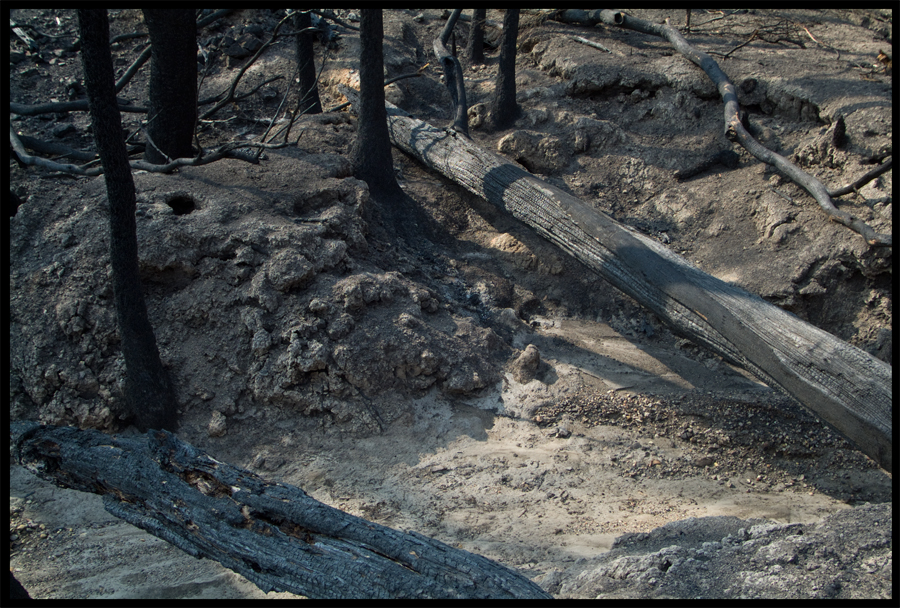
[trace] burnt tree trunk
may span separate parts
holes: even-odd
[[[194,9],[144,9],[143,13],[148,30],[152,49],[149,91],[149,106],[147,132],[152,142],[148,142],[144,157],[147,162],[160,165],[178,158],[190,158],[192,154],[192,141],[197,120],[197,26]]]
[[[384,91],[383,56],[383,25],[381,9],[362,9],[360,16],[360,98],[358,110],[357,136],[351,151],[351,160],[354,170],[354,176],[366,182],[375,197],[400,196],[402,192],[394,176],[390,142],[387,129]]]
[[[484,50],[484,26],[486,19],[486,9],[474,9],[471,29],[466,48],[465,55],[470,66],[475,65],[480,65],[485,63]]]
[[[434,52],[443,69],[446,83],[454,108],[454,118],[452,126],[455,130],[468,137],[468,104],[466,98],[464,77],[461,65],[454,53],[447,49],[446,45],[449,40],[455,25],[461,13],[461,9],[455,9],[449,18],[441,34],[433,42]]]
[[[495,130],[500,130],[511,127],[520,114],[520,109],[516,101],[515,67],[516,55],[516,44],[520,9],[507,9],[504,16],[502,37],[500,47],[499,63],[494,95],[491,101],[489,113],[491,121],[491,127]]]
[[[507,159],[483,149],[452,131],[440,129],[410,117],[398,108],[390,106],[389,127],[392,142],[403,151],[481,197],[512,214],[657,315],[675,331],[754,374],[771,387],[779,387],[832,426],[890,473],[892,466],[892,369],[888,364],[748,292],[705,273],[663,245],[618,222],[579,199],[539,179]]]
[[[139,275],[135,215],[136,197],[114,90],[113,68],[109,45],[109,28],[105,9],[78,9],[84,74],[94,135],[104,172],[108,195],[110,218],[110,255],[113,274],[113,287],[118,326],[126,368],[125,394],[127,405],[137,425],[142,431],[152,428],[174,429],[176,422],[175,395],[167,373],[161,363],[152,326],[149,320]]]
[[[318,92],[313,47],[314,33],[310,31],[296,35],[296,49],[299,73],[299,81],[298,90],[301,99],[298,108],[297,114],[315,114],[322,113],[322,107]],[[307,11],[300,11],[295,18],[295,24],[298,30],[308,29],[312,27],[311,14]]]
[[[71,427],[41,426],[30,422],[10,425],[17,461],[31,472],[59,486],[102,495],[105,510],[197,557],[211,558],[248,579],[264,591],[288,591],[314,598],[499,598],[552,597],[526,577],[498,563],[413,532],[403,532],[355,517],[314,500],[298,487],[267,481],[250,472],[218,461],[166,431],[151,431],[143,436],[125,438]]]

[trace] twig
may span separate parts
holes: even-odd
[[[756,38],[759,32],[759,29],[756,29],[752,34],[748,40],[741,44],[735,47],[726,53],[722,53],[714,51],[709,51],[709,54],[713,54],[720,55],[724,58],[728,58],[731,54],[748,44]]]
[[[614,52],[609,49],[601,44],[591,41],[579,36],[570,36],[571,39],[575,41],[586,45],[612,54]]]
[[[851,193],[857,190],[863,186],[889,170],[892,166],[892,157],[889,157],[882,165],[868,172],[850,184],[847,185],[833,191],[829,191],[830,197],[836,197]]]
[[[835,51],[837,54],[837,59],[840,60],[841,51],[838,49],[829,45],[823,43],[816,39],[809,30],[809,29],[802,24],[797,22],[791,22],[804,30],[810,39],[819,45],[825,48]]]
[[[769,186],[768,189],[780,196],[789,202],[793,204],[796,202],[789,196],[777,190],[773,187]]]

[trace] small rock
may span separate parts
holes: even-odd
[[[703,467],[710,466],[714,464],[714,459],[709,457],[704,457],[697,459],[693,464],[698,467]]]
[[[536,346],[530,344],[516,360],[513,364],[512,373],[517,382],[526,383],[532,380],[540,364],[540,355]]]
[[[207,432],[210,437],[220,437],[225,435],[227,431],[226,424],[226,417],[220,411],[214,410],[212,413],[211,419],[209,423]]]

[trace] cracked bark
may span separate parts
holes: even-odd
[[[11,440],[17,461],[34,474],[61,487],[100,494],[107,511],[197,557],[211,558],[248,579],[264,591],[287,591],[313,598],[501,598],[552,597],[526,577],[496,562],[415,533],[395,530],[348,514],[312,499],[297,486],[267,481],[250,472],[219,461],[166,431],[150,431],[145,435],[125,438],[71,427],[44,426],[27,422],[11,424]]]

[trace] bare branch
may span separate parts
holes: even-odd
[[[836,197],[851,193],[857,190],[884,173],[891,169],[892,165],[892,157],[889,157],[882,165],[868,172],[850,184],[833,191],[829,191],[830,197]]]
[[[223,107],[235,99],[235,90],[240,80],[245,73],[265,51],[268,47],[272,45],[279,36],[278,32],[287,19],[291,18],[293,14],[289,14],[280,21],[274,29],[271,38],[260,47],[254,55],[239,71],[233,80],[225,97],[212,108],[198,118],[205,119],[210,117]]]
[[[836,207],[824,184],[813,176],[803,171],[784,157],[768,149],[753,138],[743,125],[740,118],[740,109],[735,88],[726,75],[709,55],[696,49],[687,42],[680,32],[666,23],[661,25],[631,17],[623,13],[603,9],[599,15],[605,24],[618,26],[665,38],[685,57],[700,67],[715,84],[725,103],[726,124],[725,132],[728,139],[739,143],[759,160],[774,166],[783,174],[808,191],[823,209],[830,220],[840,223],[861,234],[870,246],[892,246],[892,235],[878,233],[859,218]]]
[[[164,165],[156,165],[140,161],[130,161],[130,167],[135,170],[141,170],[157,173],[168,173],[177,168],[187,166],[199,166],[212,163],[223,158],[234,158],[248,162],[254,162],[243,156],[236,154],[235,151],[244,148],[257,148],[276,149],[286,147],[287,143],[275,144],[269,144],[249,142],[228,142],[206,156],[195,158],[183,158],[175,159]],[[69,174],[85,176],[97,176],[103,173],[102,169],[98,167],[87,169],[87,165],[81,166],[59,163],[28,154],[16,133],[10,127],[10,142],[19,161],[26,165],[40,167]]]

